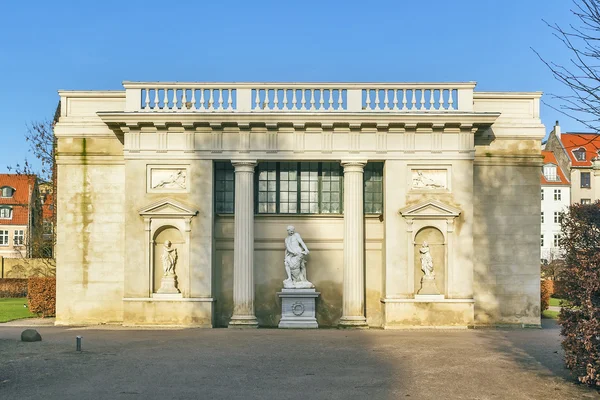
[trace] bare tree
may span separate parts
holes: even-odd
[[[544,21],[553,30],[553,35],[560,40],[570,53],[569,63],[563,64],[547,60],[534,50],[538,56],[550,70],[556,79],[567,87],[567,94],[550,94],[552,99],[558,100],[559,106],[547,105],[561,113],[570,117],[596,132],[600,131],[600,0],[573,0],[573,7],[570,12],[576,17],[578,25],[569,24],[566,28],[556,23],[552,24]]]
[[[39,162],[39,169],[26,159],[24,162],[8,169],[19,174],[34,175],[38,176],[38,184],[44,186],[46,190],[42,200],[42,220],[44,208],[49,208],[47,214],[51,214],[51,218],[41,221],[40,228],[28,236],[27,253],[35,257],[42,257],[47,259],[48,265],[44,267],[36,266],[36,274],[47,276],[53,274],[55,265],[53,258],[53,251],[56,241],[56,200],[57,196],[56,185],[56,161],[55,156],[57,144],[53,129],[60,115],[60,101],[53,119],[33,122],[27,126],[27,130],[24,136],[29,146],[29,151]]]

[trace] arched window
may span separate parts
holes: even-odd
[[[4,187],[0,188],[0,197],[7,198],[13,197],[15,190],[15,189],[9,186],[2,186]]]
[[[573,151],[573,154],[576,160],[579,161],[586,161],[586,149],[583,147]]]
[[[12,219],[12,209],[11,207],[3,206],[5,207],[0,207],[0,219]]]

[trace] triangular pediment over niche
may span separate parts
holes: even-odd
[[[436,200],[430,200],[405,207],[398,212],[404,217],[421,218],[445,218],[460,216],[461,210],[455,207]]]
[[[169,199],[163,199],[139,210],[139,214],[144,217],[190,217],[194,216],[199,212],[190,207],[179,202]]]

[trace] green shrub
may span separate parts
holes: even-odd
[[[0,298],[12,298],[27,297],[27,279],[7,278],[5,279],[0,279]]]
[[[559,315],[559,322],[563,339],[562,345],[565,351],[565,361],[566,365],[582,383],[592,386],[600,386],[600,202],[586,205],[578,204],[570,206],[569,213],[564,216],[561,226],[562,232],[561,246],[565,252],[565,268],[561,275],[561,297],[567,301],[563,306]]]
[[[56,308],[56,280],[54,277],[50,278],[44,277],[32,277],[28,279],[28,306],[30,311],[43,317],[54,316]]]

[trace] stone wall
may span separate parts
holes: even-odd
[[[523,326],[540,326],[540,214],[541,210],[540,195],[540,177],[542,161],[538,142],[530,141],[529,146],[522,146],[520,156],[515,150],[523,143],[510,140],[496,140],[489,144],[481,143],[477,150],[474,168],[474,234],[474,279],[475,325],[517,324]]]
[[[116,137],[108,138],[62,138],[58,140],[57,237],[56,253],[57,271],[57,324],[79,324],[116,323],[122,321],[122,311],[125,228],[124,204],[126,192],[124,168],[118,157],[122,147]]]
[[[0,263],[1,269],[0,278],[24,278],[40,276],[54,276],[56,272],[56,265],[54,259],[34,258],[4,258],[0,256]]]

